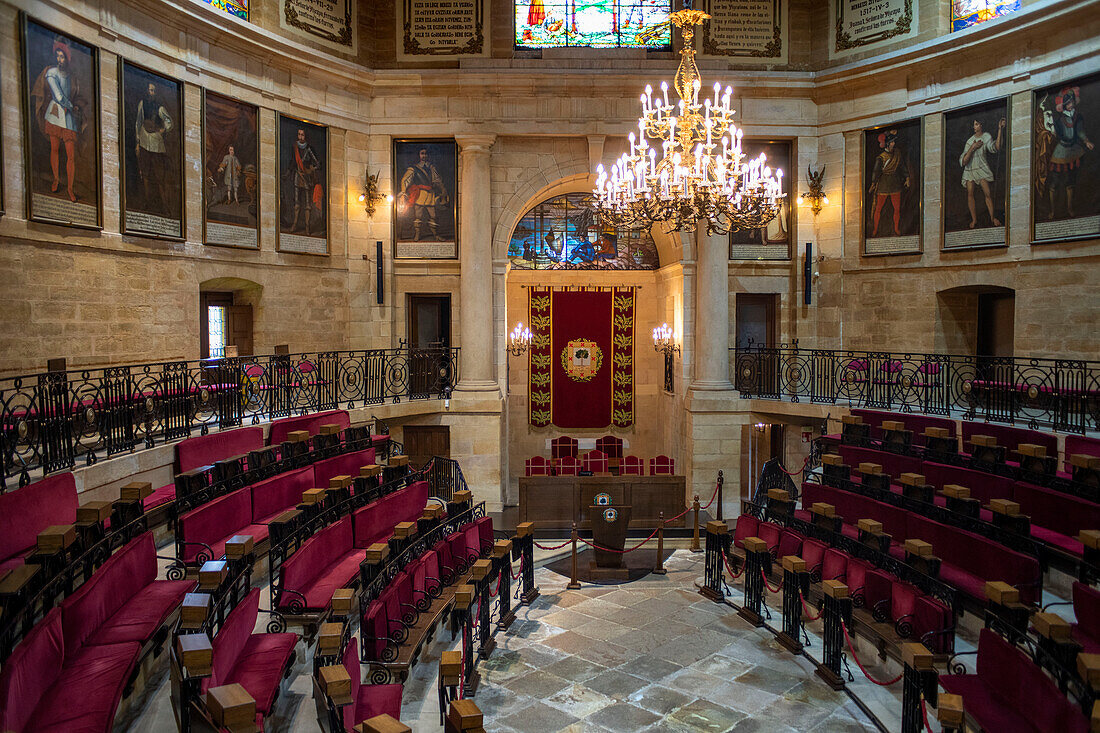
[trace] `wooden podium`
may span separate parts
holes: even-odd
[[[629,580],[629,569],[625,566],[623,551],[625,547],[627,529],[631,516],[631,506],[595,505],[587,507],[593,536],[593,549],[595,560],[590,563],[589,569],[593,578]]]

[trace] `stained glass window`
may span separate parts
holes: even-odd
[[[516,47],[524,48],[585,47],[602,48],[636,48],[671,49],[670,0],[515,0]]]
[[[249,0],[203,0],[208,4],[232,16],[247,20],[249,16]]]
[[[224,358],[227,342],[227,317],[226,308],[222,306],[207,306],[209,349],[208,358]]]
[[[640,270],[658,269],[660,265],[655,243],[647,230],[637,231],[619,230],[600,221],[594,210],[592,194],[587,193],[571,193],[550,198],[532,208],[522,217],[512,234],[508,254],[514,269],[585,269]]]
[[[962,30],[989,20],[1014,12],[1020,8],[1020,0],[951,0],[951,31],[957,31]]]

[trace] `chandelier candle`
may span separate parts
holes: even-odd
[[[638,135],[629,133],[629,150],[606,171],[602,164],[598,166],[595,193],[598,213],[619,227],[639,230],[659,223],[665,231],[692,231],[705,224],[708,234],[725,234],[733,230],[762,228],[777,215],[782,197],[782,170],[769,168],[764,155],[746,162],[741,148],[742,131],[733,121],[735,112],[731,107],[732,88],[715,82],[712,96],[699,103],[701,83],[693,46],[694,28],[711,16],[689,7],[671,14],[671,22],[680,29],[684,41],[673,86],[680,98],[675,107],[669,102],[667,82],[661,82],[661,96],[654,100],[652,85],[639,97],[643,111],[638,123]],[[647,138],[660,141],[661,159]]]

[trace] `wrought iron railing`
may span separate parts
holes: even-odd
[[[801,349],[795,344],[769,348],[752,345],[730,349],[735,386],[744,398],[773,399],[941,415],[957,415],[965,419],[981,419],[1079,433],[1100,429],[1100,362],[1071,359],[1054,359]]]
[[[404,349],[340,351],[166,362],[34,374],[0,379],[0,491],[13,476],[23,485],[34,471],[51,472],[72,468],[80,458],[90,465],[100,458],[183,438],[194,433],[316,411],[448,396],[458,380],[458,348]]]

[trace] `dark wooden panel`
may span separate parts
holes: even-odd
[[[403,443],[405,447],[405,453],[409,456],[410,464],[417,468],[422,467],[432,456],[450,457],[449,448],[449,426],[443,425],[405,425],[403,429]]]
[[[616,505],[631,504],[633,508],[630,526],[638,528],[656,528],[658,520],[658,513],[663,511],[666,518],[670,519],[684,510],[685,476],[607,477],[594,476],[590,477],[519,477],[520,522],[534,521],[537,529],[568,529],[575,520],[582,529],[589,526],[587,507],[592,505],[595,495],[599,493],[608,493]],[[669,526],[685,526],[684,517]]]
[[[657,526],[660,512],[664,512],[666,522],[684,510],[685,476],[648,476],[646,477],[631,477],[629,496],[629,500],[633,508],[632,524],[638,526],[653,527]],[[684,522],[682,518],[671,526],[682,526]]]
[[[520,522],[531,521],[536,523],[536,528],[569,528],[575,516],[574,498],[576,494],[574,477],[519,477],[520,503]]]

